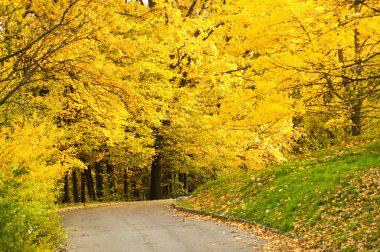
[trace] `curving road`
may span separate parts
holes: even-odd
[[[116,251],[149,252],[153,251],[162,252],[196,252],[213,251],[218,252],[251,251],[262,251],[258,249],[266,243],[246,232],[237,232],[233,227],[229,227],[223,224],[210,221],[205,221],[198,218],[193,218],[189,219],[176,215],[174,210],[169,207],[173,201],[167,200],[162,201],[138,202],[102,207],[80,209],[66,212],[63,217],[63,223],[65,228],[68,232],[68,251]]]

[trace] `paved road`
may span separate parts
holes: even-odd
[[[116,251],[149,252],[153,251],[162,252],[204,252],[213,251],[217,252],[252,251],[261,251],[256,248],[263,245],[264,241],[260,240],[245,232],[237,232],[233,227],[229,227],[222,224],[195,218],[188,219],[177,215],[174,210],[169,208],[171,201],[160,201],[129,203],[111,206],[81,209],[65,212],[63,218],[63,223],[65,228],[68,232],[69,238],[68,251]]]

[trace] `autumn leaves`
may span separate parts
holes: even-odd
[[[27,166],[18,162],[18,155],[1,159],[1,171],[6,175],[11,164],[15,170],[24,167],[30,172],[22,179],[44,179],[56,181],[62,178],[62,170],[112,166],[113,172],[106,176],[104,170],[99,171],[100,184],[110,199],[143,198],[148,194],[151,175],[152,164],[158,165],[163,174],[162,180],[168,189],[164,196],[177,195],[225,172],[263,167],[270,163],[284,162],[296,143],[299,151],[324,145],[331,140],[367,132],[378,133],[379,79],[378,5],[374,2],[288,1],[151,1],[148,7],[137,1],[32,1],[4,1],[0,5],[0,126],[2,146],[11,146],[18,141],[28,151],[30,139],[42,139],[38,148],[54,155],[30,155],[27,161],[36,165]],[[20,132],[36,132],[28,137]],[[46,167],[53,167],[52,171],[46,172]]]

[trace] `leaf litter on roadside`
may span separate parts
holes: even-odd
[[[258,249],[269,252],[276,252],[280,251],[284,252],[299,251],[303,251],[316,252],[321,250],[308,248],[304,246],[300,243],[298,239],[287,236],[259,225],[252,224],[234,220],[229,220],[222,218],[199,214],[180,211],[175,210],[175,215],[180,217],[184,220],[193,220],[212,221],[218,224],[223,224],[235,228],[230,232],[233,233],[246,232],[257,238],[261,239],[265,241],[264,245],[259,244],[257,245],[253,245],[253,249]],[[239,237],[237,240],[243,239]]]

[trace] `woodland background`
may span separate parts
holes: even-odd
[[[204,0],[180,1],[160,0],[144,3],[139,1],[81,0],[3,0],[0,4],[0,223],[2,238],[0,246],[8,246],[14,250],[57,247],[62,242],[55,208],[56,202],[125,201],[167,198],[187,194],[203,183],[224,174],[253,169],[263,169],[269,165],[284,162],[290,157],[339,142],[351,136],[379,137],[380,99],[380,56],[379,23],[380,7],[378,1],[364,0],[305,1],[301,0],[251,1]]]

